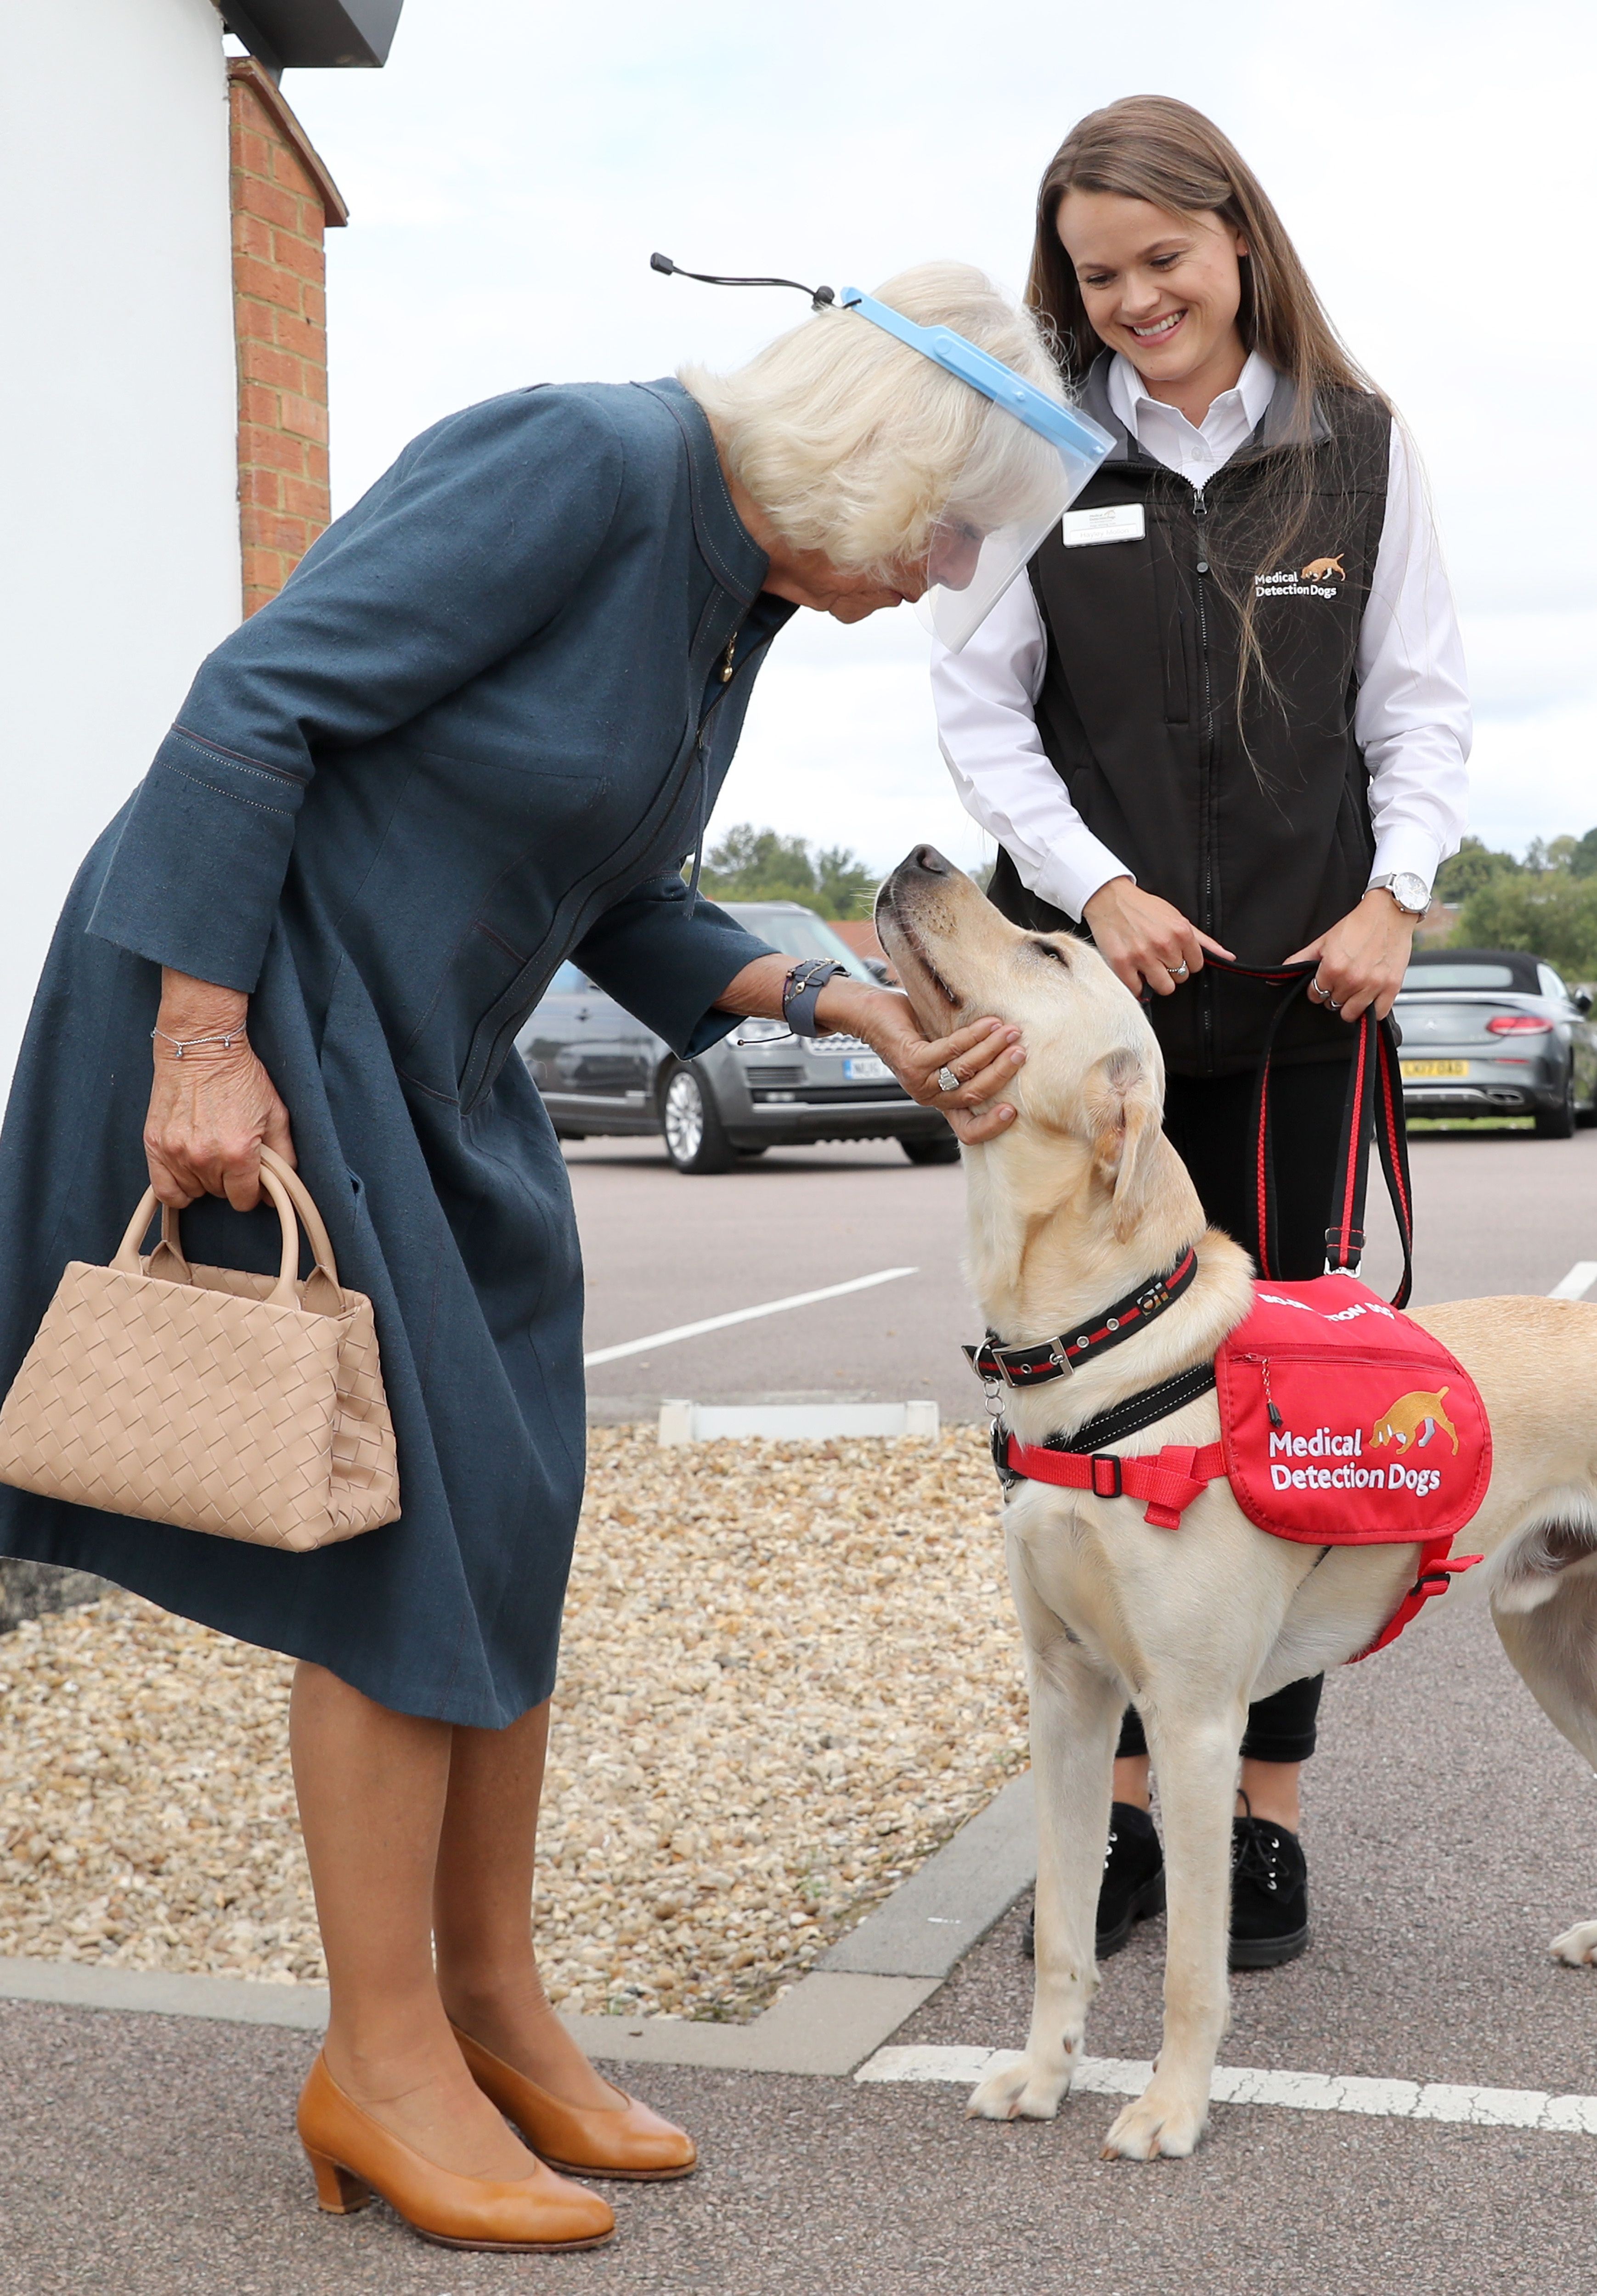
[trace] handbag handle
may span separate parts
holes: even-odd
[[[321,1275],[336,1294],[333,1313],[343,1306],[331,1242],[315,1202],[299,1175],[268,1147],[260,1150],[260,1184],[279,1217],[282,1245],[278,1278],[269,1297],[270,1304],[298,1308],[302,1304],[298,1284],[300,1234],[295,1214],[302,1224],[316,1262],[308,1282],[306,1293]],[[139,1247],[158,1207],[152,1186],[146,1190],[110,1265],[120,1273],[140,1273]],[[163,1205],[161,1210],[161,1242],[152,1260],[164,1250],[182,1271],[176,1280],[189,1281],[189,1267],[181,1248],[177,1212]]]
[[[1390,1018],[1378,1022],[1370,1006],[1354,1025],[1357,1032],[1341,1122],[1338,1161],[1326,1235],[1326,1272],[1358,1273],[1365,1241],[1363,1223],[1371,1146],[1375,1143],[1394,1211],[1403,1254],[1403,1275],[1390,1305],[1402,1309],[1412,1290],[1412,1193],[1402,1116],[1403,1100],[1397,1036]],[[1286,992],[1272,1019],[1256,1072],[1252,1131],[1258,1216],[1260,1275],[1275,1276],[1275,1185],[1270,1089],[1275,1035],[1305,981],[1318,971],[1315,961],[1272,968],[1253,968],[1207,955],[1205,966],[1270,984],[1286,984]]]

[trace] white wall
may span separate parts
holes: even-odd
[[[238,620],[240,606],[226,80],[220,21],[210,0],[15,0],[0,9],[0,309],[6,314],[0,395],[0,1082],[9,1075],[37,973],[62,899],[83,853],[142,773],[202,655]]]

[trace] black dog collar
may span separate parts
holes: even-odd
[[[983,1345],[963,1348],[974,1371],[986,1382],[1000,1380],[1015,1390],[1029,1389],[1070,1374],[1084,1361],[1123,1342],[1170,1307],[1192,1283],[1198,1269],[1195,1248],[1190,1246],[1168,1272],[1148,1282],[1073,1332],[1025,1346],[1002,1347],[990,1330]]]

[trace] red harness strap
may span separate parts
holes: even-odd
[[[1453,1558],[1447,1554],[1455,1533],[1422,1544],[1417,1579],[1381,1632],[1361,1651],[1352,1655],[1345,1663],[1356,1663],[1384,1648],[1401,1635],[1428,1601],[1447,1590],[1452,1576],[1468,1570],[1485,1559],[1479,1554]]]
[[[1179,1529],[1181,1513],[1209,1482],[1226,1475],[1222,1449],[1219,1442],[1204,1446],[1166,1446],[1157,1455],[1080,1454],[1022,1444],[1011,1434],[1008,1442],[1007,1463],[1012,1472],[1025,1479],[1090,1492],[1099,1497],[1128,1496],[1147,1502],[1144,1521],[1160,1529]]]
[[[1104,1499],[1124,1496],[1147,1502],[1143,1521],[1156,1528],[1179,1529],[1182,1513],[1210,1482],[1226,1475],[1222,1445],[1166,1446],[1157,1455],[1080,1454],[1022,1444],[1011,1434],[1007,1446],[1007,1464],[1012,1472],[1026,1480],[1085,1491]],[[1446,1590],[1452,1578],[1482,1562],[1480,1554],[1453,1558],[1448,1552],[1456,1532],[1421,1543],[1417,1579],[1379,1635],[1345,1663],[1359,1662],[1395,1641],[1428,1602]]]

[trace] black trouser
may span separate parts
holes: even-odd
[[[1271,1078],[1276,1210],[1276,1274],[1287,1280],[1311,1279],[1324,1272],[1325,1245],[1348,1070],[1339,1059],[1276,1066]],[[1255,1181],[1251,1125],[1255,1081],[1252,1073],[1213,1078],[1168,1078],[1164,1127],[1198,1189],[1206,1218],[1259,1258]],[[1323,1675],[1294,1682],[1251,1706],[1241,1751],[1244,1758],[1283,1763],[1305,1760],[1313,1752]],[[1128,1707],[1118,1747],[1120,1756],[1143,1756],[1148,1751],[1140,1718]]]

